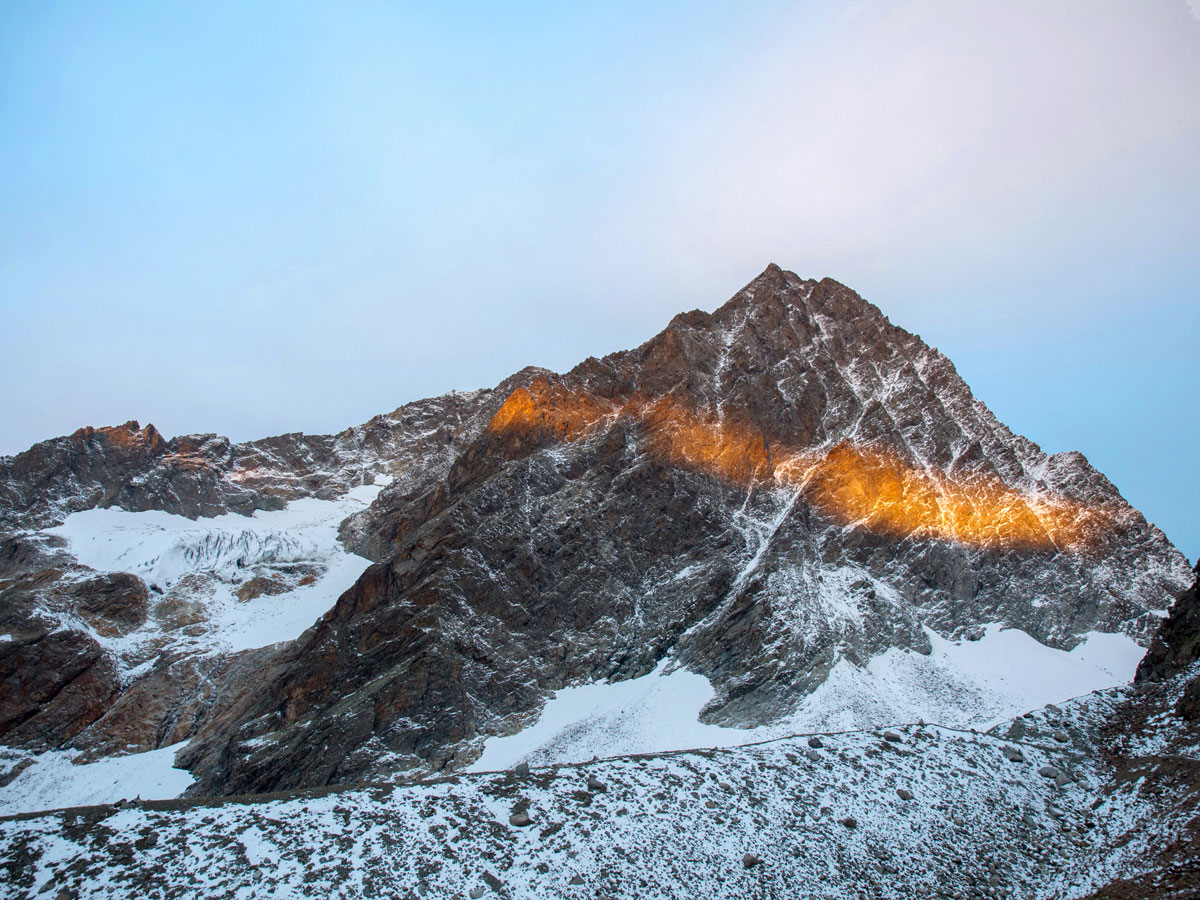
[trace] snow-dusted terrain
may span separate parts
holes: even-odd
[[[860,667],[843,659],[837,663],[826,682],[804,700],[798,712],[780,722],[752,729],[725,728],[700,722],[702,710],[715,694],[706,678],[679,668],[668,672],[666,663],[643,677],[614,683],[591,684],[559,690],[532,725],[513,735],[489,739],[472,771],[487,771],[525,762],[535,765],[578,762],[600,757],[634,753],[652,753],[701,747],[726,747],[800,733],[881,728],[905,722],[928,721],[955,727],[985,729],[1028,710],[1130,682],[1145,650],[1126,635],[1092,633],[1070,653],[1044,646],[1023,632],[993,625],[976,641],[952,642],[927,629],[933,650],[928,656],[894,647]]]
[[[190,575],[203,578],[206,627],[205,640],[213,651],[233,651],[258,647],[296,638],[329,608],[369,564],[368,560],[347,552],[338,539],[338,525],[348,516],[368,506],[390,479],[381,476],[374,485],[356,487],[337,500],[307,498],[291,501],[285,509],[194,519],[159,511],[130,512],[117,508],[94,509],[70,514],[64,523],[44,532],[66,538],[70,552],[84,565],[101,572],[127,572],[140,576],[155,593],[164,595]],[[309,577],[281,592],[240,599],[234,592],[256,575],[301,566]],[[118,640],[123,644],[136,644],[149,634],[137,631]]]
[[[71,514],[62,525],[43,532],[65,538],[70,552],[83,565],[100,572],[131,572],[145,580],[158,604],[169,602],[187,586],[186,599],[201,606],[197,623],[183,634],[164,628],[160,618],[151,614],[142,627],[122,636],[102,635],[79,617],[59,613],[61,626],[84,630],[114,655],[126,683],[134,683],[167,654],[213,655],[266,646],[297,638],[327,611],[370,563],[346,551],[338,539],[338,525],[348,516],[367,506],[389,479],[381,476],[375,485],[356,487],[337,500],[300,499],[277,511],[257,511],[252,517],[233,514],[195,520],[159,511],[131,512],[115,508],[95,509]],[[0,815],[132,799],[176,798],[194,782],[186,771],[172,767],[180,744],[150,751],[83,762],[79,751],[53,750],[36,753],[0,749],[0,763],[23,766],[18,775],[0,788]],[[276,578],[281,592],[238,597],[238,589],[255,578]]]
[[[930,725],[796,737],[743,747],[535,768],[528,774],[486,773],[419,783],[237,803],[153,804],[66,812],[0,823],[0,864],[8,873],[8,897],[31,898],[51,889],[79,898],[202,896],[206,898],[381,897],[641,898],[1080,897],[1120,875],[1139,872],[1155,849],[1162,822],[1141,781],[1113,788],[1091,742],[1094,732],[1124,696],[1118,690],[1024,717],[1021,740]]]
[[[800,733],[876,729],[919,720],[981,730],[1033,708],[1129,682],[1144,651],[1125,635],[1092,634],[1071,653],[1047,648],[1018,630],[990,627],[979,641],[950,642],[930,631],[933,653],[928,656],[893,648],[859,668],[844,660],[791,718],[754,729],[729,728],[701,723],[701,712],[714,695],[708,679],[680,668],[668,672],[665,665],[640,678],[568,688],[557,692],[533,724],[513,735],[489,739],[471,772],[502,770],[523,762],[540,765],[584,762],[593,758],[743,745]],[[44,752],[10,784],[0,788],[0,815],[132,799],[166,799],[179,796],[193,781],[186,771],[170,768],[178,746],[72,766],[73,752]],[[257,635],[286,635],[278,628],[290,620],[281,614]],[[293,617],[293,637],[323,609],[304,620]]]

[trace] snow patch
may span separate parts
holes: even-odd
[[[1071,652],[1045,646],[1023,631],[990,624],[979,641],[952,642],[926,628],[933,652],[928,656],[893,647],[860,667],[839,659],[826,680],[804,700],[789,725],[794,731],[867,729],[922,719],[953,727],[984,729],[1029,710],[1130,682],[1145,650],[1126,635],[1092,632]]]
[[[167,592],[186,576],[196,574],[215,578],[215,591],[204,600],[210,629],[205,639],[214,651],[251,649],[298,637],[354,583],[371,561],[345,551],[338,539],[338,526],[346,517],[370,504],[391,478],[377,476],[375,484],[356,487],[337,500],[299,499],[276,511],[257,511],[251,516],[232,514],[195,520],[162,511],[131,512],[114,508],[88,510],[71,514],[63,524],[45,532],[66,538],[71,553],[83,564],[99,571],[133,573],[159,592]],[[234,591],[259,567],[277,567],[292,565],[315,565],[318,577],[285,593],[238,600]],[[119,652],[118,644],[135,643],[146,635],[135,634],[118,641],[99,639]]]
[[[606,756],[740,745],[795,734],[875,729],[923,720],[952,727],[985,729],[1032,709],[1131,681],[1144,650],[1125,635],[1093,632],[1070,653],[1045,646],[1024,632],[992,624],[978,641],[952,642],[926,629],[934,649],[929,656],[893,647],[861,667],[840,659],[821,686],[804,698],[794,715],[780,722],[745,730],[701,724],[698,715],[715,694],[708,678],[682,669],[667,672],[665,663],[646,676],[613,683],[595,683],[557,691],[534,724],[517,734],[489,739],[470,772],[505,770],[523,761],[535,765],[575,762]]]
[[[492,771],[510,768],[523,760],[533,765],[585,760],[597,755],[603,757],[691,748],[737,745],[748,741],[746,730],[707,725],[699,722],[700,709],[714,697],[713,688],[706,677],[681,669],[667,673],[662,663],[654,672],[638,678],[610,683],[598,683],[566,688],[556,692],[535,724],[514,735],[487,740],[483,754],[468,771]]]
[[[124,799],[168,799],[180,796],[195,780],[187,771],[173,768],[177,746],[132,755],[106,758],[91,763],[76,765],[70,761],[79,754],[69,751],[52,751],[39,754],[33,763],[6,786],[0,788],[0,815],[9,815],[42,810],[111,803]]]

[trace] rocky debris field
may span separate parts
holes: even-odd
[[[434,781],[218,802],[168,801],[85,808],[14,818],[0,823],[0,864],[6,897],[432,897],[593,898],[612,897],[1037,898],[1085,896],[1116,879],[1141,875],[1178,824],[1195,809],[1172,794],[1143,790],[1150,781],[1114,778],[1114,766],[1101,746],[1104,724],[1131,701],[1118,689],[1038,711],[985,734],[916,723],[883,731],[801,736],[725,750],[701,750],[446,778]],[[1167,718],[1159,729],[1179,730],[1178,720]]]

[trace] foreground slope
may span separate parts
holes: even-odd
[[[1029,712],[984,734],[918,723],[887,730],[799,736],[739,747],[595,760],[589,763],[454,776],[430,781],[226,800],[123,803],[0,820],[0,871],[10,898],[254,897],[700,897],[945,898],[1185,900],[1200,892],[1200,709],[1194,703],[1200,671],[1195,585],[1164,624],[1135,684]]]
[[[726,750],[701,750],[513,772],[452,777],[431,782],[220,803],[150,803],[81,809],[0,822],[0,860],[9,896],[130,897],[585,897],[952,897],[1065,898],[1135,883],[1145,892],[1102,895],[1188,898],[1200,879],[1195,865],[1170,854],[1178,836],[1196,828],[1199,749],[1177,720],[1164,720],[1143,737],[1169,743],[1178,756],[1167,774],[1163,756],[1141,756],[1134,769],[1108,762],[1103,723],[1172,694],[1177,683],[1153,700],[1129,690],[1094,695],[1018,719],[1019,739],[925,725],[787,739]]]

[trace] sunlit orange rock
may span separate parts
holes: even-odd
[[[510,433],[516,431],[535,431],[543,435],[570,441],[577,439],[590,427],[605,416],[615,413],[613,407],[587,395],[572,391],[558,383],[551,384],[545,377],[537,377],[527,388],[519,388],[512,393],[490,421],[488,431],[494,433]]]
[[[660,460],[741,485],[770,484],[799,489],[810,504],[834,521],[898,539],[914,536],[985,547],[1059,549],[1087,545],[1112,525],[1106,512],[1061,499],[1029,495],[992,476],[957,477],[920,466],[890,448],[856,446],[846,441],[822,450],[790,448],[771,443],[760,428],[714,411],[698,412],[672,397],[643,398],[609,401],[540,377],[527,388],[514,391],[487,427],[493,434],[534,434],[569,442],[582,438],[600,423],[621,418],[637,421],[645,430],[648,450]]]

